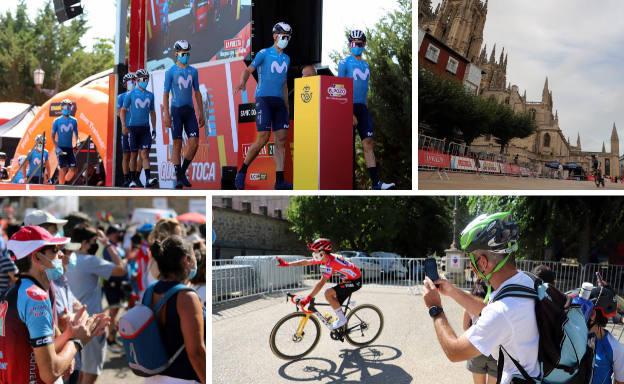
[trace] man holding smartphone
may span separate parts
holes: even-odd
[[[487,304],[443,279],[433,282],[430,278],[425,277],[423,298],[433,321],[438,340],[448,359],[453,362],[468,360],[481,355],[497,357],[501,346],[515,359],[531,377],[540,377],[540,367],[538,360],[539,336],[535,312],[534,298],[505,297]],[[485,302],[488,303],[490,297],[494,297],[506,285],[515,284],[533,288],[535,284],[530,277],[517,269],[513,253],[517,250],[518,226],[512,221],[510,212],[502,212],[490,215],[481,215],[471,222],[461,233],[461,248],[469,254],[472,268],[475,272],[488,286]],[[440,293],[453,299],[471,315],[480,316],[478,321],[474,324],[462,335],[458,336],[449,324],[442,308]],[[513,383],[515,378],[521,377],[519,371],[510,359],[506,359],[502,369],[501,384]]]

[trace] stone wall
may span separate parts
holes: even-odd
[[[213,246],[213,258],[230,258],[237,255],[297,254],[303,255],[307,254],[305,243],[298,240],[296,235],[289,230],[290,225],[288,221],[257,214],[238,211],[213,206],[213,227],[216,233],[217,240]]]

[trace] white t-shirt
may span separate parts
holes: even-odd
[[[538,361],[539,335],[535,313],[535,303],[534,299],[508,297],[487,305],[482,311],[481,315],[476,323],[466,331],[465,335],[472,344],[485,356],[492,356],[498,360],[499,346],[503,346],[510,355],[519,362],[529,375],[533,377],[538,377],[540,373]],[[492,292],[491,297],[495,297],[501,288],[510,284],[524,285],[533,289],[534,281],[524,273],[520,272],[507,280],[496,290]],[[510,382],[513,375],[521,375],[509,357],[505,355],[501,384],[506,384]]]

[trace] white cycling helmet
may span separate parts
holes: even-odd
[[[273,34],[289,35],[290,37],[292,34],[292,27],[288,24],[284,22],[278,22],[278,23],[274,25],[273,30],[272,29]]]
[[[190,51],[191,49],[191,44],[186,40],[179,40],[175,42],[174,47],[174,48],[176,52],[181,51]]]

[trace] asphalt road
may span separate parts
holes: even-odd
[[[268,340],[272,327],[280,318],[294,310],[294,306],[286,303],[284,297],[264,297],[231,306],[220,305],[213,307],[213,383],[282,383],[299,382],[322,383],[446,383],[451,384],[472,382],[464,363],[451,363],[445,357],[437,341],[432,324],[420,295],[415,295],[406,288],[382,287],[364,287],[353,296],[358,304],[370,303],[377,305],[384,313],[385,324],[381,335],[372,345],[361,348],[330,339],[327,329],[323,327],[319,344],[306,358],[291,362],[275,357],[270,349]],[[443,304],[453,326],[459,334],[463,311],[453,302],[448,301]]]
[[[605,180],[605,187],[598,189],[595,185],[593,181],[581,181],[531,178],[527,177],[511,177],[492,175],[481,175],[462,173],[448,173],[448,179],[444,177],[440,178],[436,172],[418,172],[418,189],[423,190],[491,190],[493,189],[502,190],[606,190],[624,189],[624,183],[615,183]]]

